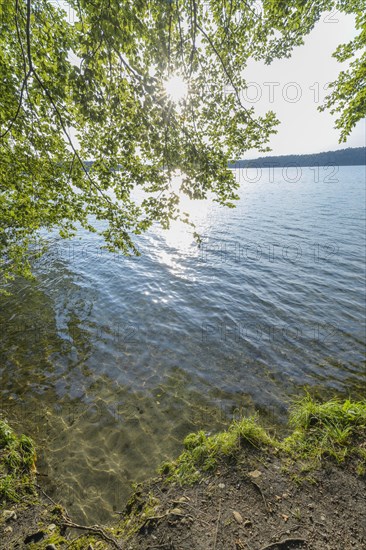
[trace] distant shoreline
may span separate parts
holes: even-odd
[[[366,147],[358,147],[312,154],[296,155],[295,154],[278,156],[259,157],[256,159],[242,159],[229,164],[229,168],[260,168],[305,167],[336,166],[366,166]]]

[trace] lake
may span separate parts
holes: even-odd
[[[82,231],[79,239],[63,241],[52,236],[48,253],[34,265],[36,280],[8,283],[13,296],[0,298],[0,337],[1,407],[15,428],[32,435],[38,446],[40,483],[53,498],[62,502],[75,520],[92,522],[112,519],[114,511],[121,511],[131,490],[131,483],[151,476],[162,461],[179,454],[185,434],[201,428],[210,433],[225,426],[230,419],[259,411],[265,422],[283,429],[289,403],[307,389],[322,398],[337,395],[365,398],[365,166],[347,167],[289,168],[236,170],[241,198],[236,209],[225,209],[202,200],[190,207],[203,241],[200,247],[194,242],[190,229],[175,222],[168,232],[155,228],[137,240],[142,256],[130,258],[100,250],[100,238]]]

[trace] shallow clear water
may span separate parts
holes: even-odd
[[[126,258],[99,250],[100,241],[93,235],[82,233],[80,240],[54,241],[45,257],[35,265],[36,281],[18,281],[11,285],[12,297],[0,299],[0,336],[1,408],[16,426],[34,436],[40,450],[38,463],[42,484],[55,499],[61,500],[76,519],[108,521],[115,510],[122,510],[132,482],[152,475],[161,461],[180,452],[182,438],[193,429],[215,430],[234,416],[260,409],[270,422],[282,423],[289,400],[308,387],[321,396],[337,394],[365,397],[366,368],[364,356],[365,324],[365,167],[340,167],[338,173],[328,169],[263,170],[260,178],[255,170],[236,171],[241,183],[241,201],[233,211],[204,203],[195,204],[193,214],[204,241],[199,249],[187,229],[176,225],[167,233],[157,229],[139,239],[142,257]]]

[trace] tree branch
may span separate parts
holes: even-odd
[[[192,48],[190,56],[190,72],[189,76],[191,76],[193,68],[193,61],[196,50],[196,29],[198,28],[197,21],[197,6],[195,0],[192,0],[193,4],[193,31],[192,44]]]
[[[87,531],[98,535],[104,540],[112,544],[117,550],[122,550],[122,546],[112,537],[107,534],[100,526],[96,525],[90,526],[86,526],[75,523],[67,517],[63,519],[62,525],[66,527]]]
[[[28,62],[29,66],[29,71],[32,71],[33,69],[32,59],[31,54],[31,45],[30,28],[31,8],[31,0],[27,0],[27,10],[26,27],[27,47]]]
[[[14,116],[11,120],[7,129],[0,135],[0,139],[3,139],[9,132],[13,126],[20,112],[22,106],[23,100],[24,91],[26,87],[28,79],[32,71],[32,67],[31,63],[28,72],[27,69],[26,58],[20,32],[18,21],[19,2],[20,1],[16,0],[15,22],[18,40],[21,50],[23,59],[24,73],[24,78],[22,83],[18,105],[17,110]],[[28,21],[30,21],[30,0],[28,0],[27,9],[27,38],[29,33],[29,25]],[[30,55],[30,48],[28,48],[28,60]],[[29,14],[28,11],[28,3],[29,5]]]
[[[87,178],[90,183],[101,195],[109,204],[111,207],[115,207],[113,203],[108,196],[106,196],[100,188],[94,181],[91,177],[73,143],[71,139],[67,130],[61,114],[54,100],[49,91],[45,86],[39,77],[36,71],[33,69],[33,74],[41,87],[44,91],[53,107],[60,122],[63,131],[67,139],[74,154],[78,160]]]
[[[180,45],[182,62],[184,70],[184,73],[186,76],[187,72],[187,68],[185,63],[184,54],[184,46],[182,30],[180,15],[179,8],[179,0],[176,0],[177,11],[178,23],[180,39]]]
[[[19,0],[16,0],[16,4],[15,8],[16,8],[15,16],[15,20],[17,35],[18,41],[20,45],[22,54],[24,71],[25,76],[27,73],[27,69],[26,58],[22,40],[21,37],[18,20],[19,2]]]
[[[18,104],[17,110],[8,127],[0,136],[0,139],[3,139],[9,132],[15,123],[21,109],[23,100],[24,90],[26,86],[27,81],[32,71],[28,71],[28,72],[23,80],[22,86],[21,89],[20,98]]]
[[[221,64],[225,74],[227,77],[231,85],[234,90],[237,100],[240,106],[246,113],[248,117],[254,125],[263,130],[262,126],[251,117],[247,108],[243,105],[241,101],[239,92],[231,77],[223,60],[220,54],[210,38],[203,28],[197,23],[197,27],[202,33],[211,47],[215,54],[218,58]]]
[[[52,96],[49,91],[43,83],[33,66],[31,52],[31,38],[30,29],[31,7],[31,0],[27,0],[27,18],[26,25],[27,47],[27,51],[29,67],[28,75],[25,81],[26,81],[31,73],[32,73],[45,93],[54,109],[59,120],[63,131],[75,156],[78,160],[87,178],[90,183],[110,205],[110,207],[114,207],[112,202],[103,192],[98,185],[94,182],[84,164],[71,139],[67,130],[61,114]]]

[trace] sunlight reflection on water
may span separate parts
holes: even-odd
[[[301,181],[290,184],[277,169],[274,181],[248,179],[241,182],[241,201],[234,211],[203,201],[192,202],[182,197],[182,211],[189,209],[203,240],[200,248],[194,240],[192,227],[175,221],[167,232],[155,228],[137,240],[143,256],[133,259],[99,250],[100,241],[96,236],[81,232],[82,241],[55,241],[49,252],[36,266],[37,281],[17,281],[12,285],[13,297],[1,299],[0,367],[2,407],[19,428],[33,435],[39,448],[39,468],[53,497],[62,500],[74,517],[88,522],[109,520],[114,509],[121,510],[133,482],[151,475],[162,461],[180,451],[182,439],[189,431],[200,428],[213,432],[235,415],[261,410],[272,423],[284,420],[288,400],[308,386],[323,396],[336,392],[364,397],[366,371],[364,362],[365,318],[364,264],[365,260],[364,167],[343,167],[337,183],[314,182],[312,170],[304,169]]]

